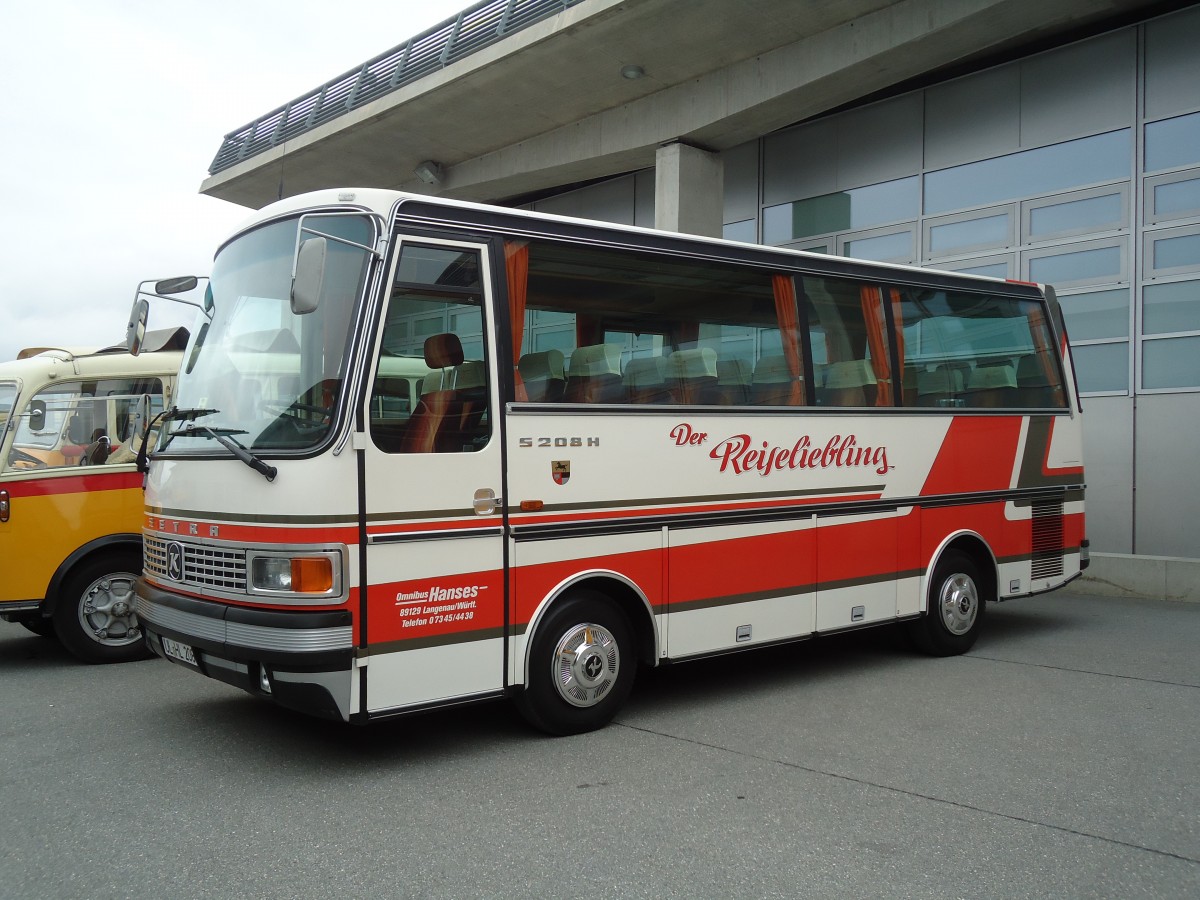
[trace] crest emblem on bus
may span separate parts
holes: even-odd
[[[570,461],[551,461],[552,477],[555,483],[560,485],[564,485],[570,480]]]
[[[175,581],[183,581],[184,557],[184,550],[182,544],[176,542],[172,542],[167,545],[167,561],[166,574],[169,579]]]

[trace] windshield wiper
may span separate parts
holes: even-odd
[[[277,474],[277,468],[266,463],[249,452],[244,446],[233,439],[231,435],[246,434],[246,430],[222,428],[216,429],[208,426],[198,425],[189,420],[185,427],[169,434],[168,437],[173,437],[178,435],[193,436],[198,432],[218,441],[223,446],[235,457],[264,476],[269,482],[273,482]]]
[[[150,434],[156,425],[161,421],[169,422],[182,420],[190,422],[200,417],[219,413],[220,410],[209,408],[190,408],[182,409],[177,406],[164,410],[154,417],[144,431],[137,458],[137,471],[144,473],[148,471],[149,456],[145,448]],[[159,450],[164,450],[173,436],[180,432],[175,432],[167,435]]]
[[[162,415],[166,421],[172,421],[185,420],[190,422],[200,417],[215,414],[221,411],[213,408],[193,408],[181,409],[177,407],[173,407],[169,410],[165,411]]]

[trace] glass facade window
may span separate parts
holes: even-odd
[[[724,239],[749,243],[753,243],[757,241],[756,224],[755,219],[749,219],[737,222],[724,224],[722,235]]]
[[[1111,246],[1068,251],[1031,258],[1029,262],[1029,276],[1031,280],[1055,285],[1098,280],[1115,281],[1120,280],[1122,270],[1121,247]]]
[[[1185,267],[1200,267],[1200,233],[1175,236],[1153,240],[1151,264],[1155,270],[1175,269]]]
[[[1123,196],[1119,193],[1038,206],[1029,209],[1028,237],[1032,240],[1042,240],[1060,235],[1116,229],[1124,224]]]
[[[1152,214],[1157,218],[1172,218],[1185,214],[1200,214],[1200,177],[1181,181],[1170,182],[1153,186]]]
[[[1200,387],[1200,336],[1146,340],[1142,344],[1142,387],[1146,389],[1192,388]]]
[[[925,179],[925,212],[931,214],[1001,202],[1022,197],[1064,190],[1089,184],[1128,179],[1132,172],[1130,130],[1116,131],[928,173]]]
[[[770,207],[763,210],[764,243],[775,245],[814,235],[849,230],[857,230],[887,223],[915,219],[919,211],[919,177],[913,176],[893,181],[849,190]]]
[[[995,278],[1005,278],[1009,277],[1010,269],[1008,262],[993,262],[980,265],[955,265],[951,270],[963,273]]]
[[[860,259],[884,262],[910,262],[913,257],[913,234],[909,231],[888,234],[848,239],[843,243],[842,254]]]
[[[1125,288],[1062,296],[1058,298],[1065,317],[1069,338],[1073,341],[1099,340],[1117,338],[1127,338],[1129,334],[1130,306],[1130,290]]]
[[[1076,346],[1072,347],[1072,357],[1081,393],[1127,393],[1129,385],[1128,373],[1129,363],[1128,350],[1129,346],[1127,342]]]
[[[929,227],[928,245],[925,251],[932,256],[943,256],[969,249],[992,247],[1005,247],[1011,244],[1013,231],[1010,212],[933,225]]]
[[[1143,293],[1143,333],[1156,334],[1192,331],[1200,331],[1200,281],[1182,281],[1171,283],[1147,285]]]
[[[1200,112],[1148,124],[1145,128],[1145,167],[1147,172],[1156,172],[1178,167],[1200,163]]]

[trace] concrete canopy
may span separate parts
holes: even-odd
[[[496,201],[652,166],[659,147],[675,140],[718,152],[935,70],[978,57],[1008,52],[1162,5],[1140,0],[795,0],[586,0],[397,90],[207,178],[200,192],[255,209],[284,196],[327,187],[384,187],[482,201]],[[413,171],[422,160],[435,160],[442,168],[441,182],[431,186],[417,179]],[[630,81],[619,73],[624,65],[642,66],[646,76]]]

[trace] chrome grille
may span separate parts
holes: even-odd
[[[167,580],[167,545],[177,542],[183,549],[183,577],[178,583],[203,587],[211,587],[229,591],[246,592],[246,549],[204,545],[181,540],[176,541],[145,535],[143,545],[145,571]]]

